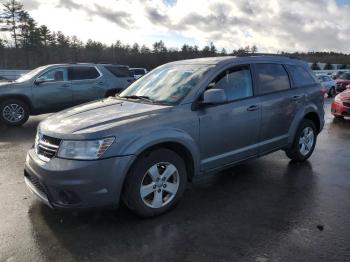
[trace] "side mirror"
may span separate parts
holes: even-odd
[[[39,85],[45,82],[46,81],[42,78],[38,78],[35,80],[35,84],[38,85]]]
[[[225,91],[222,89],[208,89],[210,90],[206,90],[203,95],[203,99],[202,104],[219,104],[226,103],[227,101],[227,97]]]

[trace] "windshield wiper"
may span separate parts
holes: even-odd
[[[121,97],[119,96],[117,97],[128,99],[138,99],[146,101],[152,103],[154,103],[154,101],[153,101],[147,96],[146,96],[130,95],[129,96],[125,96]]]

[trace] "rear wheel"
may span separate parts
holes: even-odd
[[[13,99],[9,99],[11,100],[4,101],[0,106],[0,121],[9,126],[20,126],[22,125],[28,120],[29,116],[29,109],[27,105],[23,102],[21,100]]]
[[[300,125],[298,129],[292,145],[286,152],[287,156],[294,161],[298,161],[299,162],[304,161],[309,158],[312,154],[314,150],[316,144],[317,138],[317,133],[315,125],[313,121],[306,119],[304,119]]]
[[[123,201],[130,210],[143,217],[150,217],[159,215],[171,209],[178,201],[182,195],[186,187],[187,177],[184,160],[174,152],[168,149],[158,149],[140,157],[133,166],[128,174],[123,192]]]

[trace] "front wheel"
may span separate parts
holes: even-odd
[[[28,120],[29,116],[29,109],[28,107],[25,103],[20,100],[14,99],[10,99],[8,100],[3,102],[0,106],[0,121],[9,126],[20,126],[22,125]]]
[[[307,160],[312,154],[314,150],[316,144],[317,138],[317,133],[315,125],[313,121],[306,119],[304,119],[300,125],[298,129],[292,145],[289,149],[286,150],[286,155],[291,159],[294,161],[301,162]]]
[[[182,158],[174,152],[168,149],[157,149],[138,158],[128,174],[126,180],[123,191],[123,201],[130,210],[143,217],[150,217],[159,215],[171,209],[178,201],[182,195],[186,187],[187,179],[185,164]]]

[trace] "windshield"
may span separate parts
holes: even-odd
[[[136,97],[145,98],[154,103],[176,104],[189,93],[192,88],[196,86],[203,76],[212,66],[204,65],[174,65],[172,66],[163,66],[156,69],[134,83],[119,95],[119,97],[124,98],[131,97],[137,99]]]
[[[30,79],[40,72],[48,66],[43,66],[32,70],[29,72],[23,75],[14,82],[22,82],[26,81]]]

